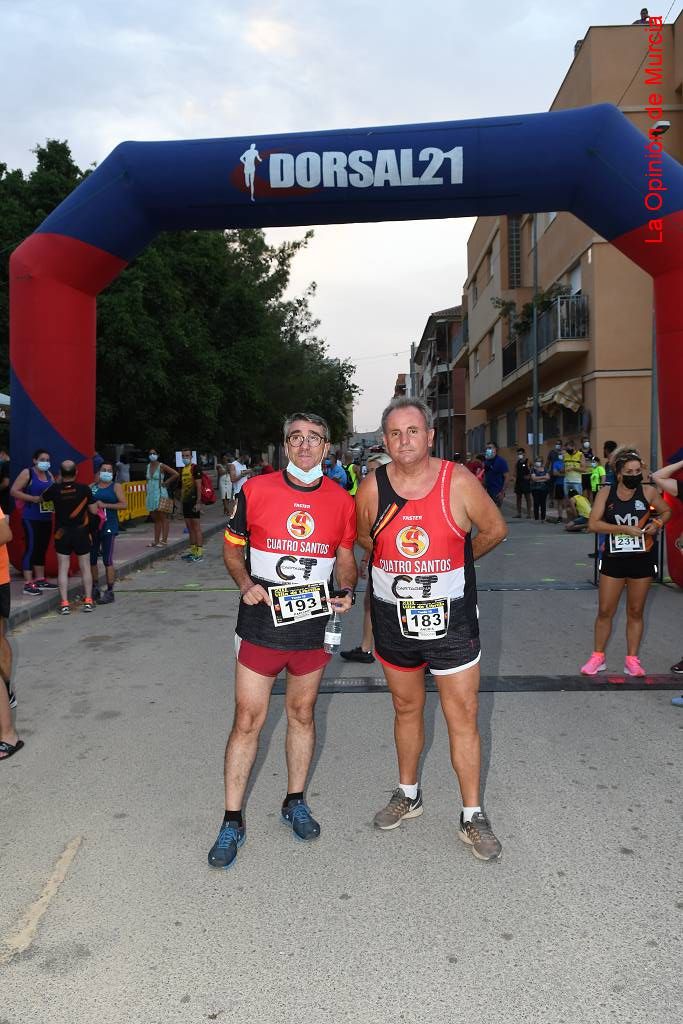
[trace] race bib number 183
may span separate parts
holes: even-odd
[[[397,607],[401,632],[403,636],[410,639],[425,640],[433,640],[438,639],[446,635],[448,627],[449,600],[445,598],[429,600],[400,600]]]

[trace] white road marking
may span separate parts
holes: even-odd
[[[30,947],[35,937],[40,922],[60,888],[82,842],[83,836],[77,836],[68,843],[56,864],[52,874],[45,884],[39,897],[32,903],[23,916],[15,932],[8,938],[3,941],[0,951],[0,965],[8,964],[17,954],[23,952]]]

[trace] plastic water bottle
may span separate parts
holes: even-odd
[[[330,617],[326,625],[324,637],[324,649],[327,654],[335,654],[340,650],[342,635],[342,623],[340,615],[335,610]]]

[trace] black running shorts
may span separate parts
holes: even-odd
[[[614,556],[603,555],[599,563],[599,570],[601,574],[611,578],[626,579],[640,579],[655,578],[657,570],[654,551],[641,554],[627,554]]]
[[[371,604],[371,613],[376,655],[381,662],[391,668],[407,671],[428,666],[434,676],[454,674],[476,664],[480,659],[481,652],[476,605],[473,613],[467,611],[464,599],[452,600],[449,607],[449,624],[446,636],[436,640],[416,640],[404,637],[400,629],[396,605],[373,597]]]
[[[0,618],[7,620],[10,615],[11,602],[10,587],[10,583],[0,584]]]
[[[91,547],[91,539],[88,527],[73,527],[57,529],[54,536],[55,538],[54,545],[57,553],[63,555],[68,555],[75,554],[78,556],[89,555]]]

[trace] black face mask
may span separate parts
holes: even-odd
[[[642,473],[631,475],[622,475],[621,482],[626,488],[634,490],[642,483],[643,477]]]

